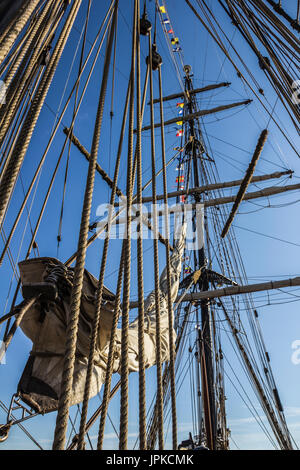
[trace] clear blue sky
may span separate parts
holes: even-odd
[[[216,163],[222,181],[242,178],[248,165],[259,135],[268,123],[268,117],[250,90],[244,87],[233,68],[210,38],[184,2],[179,0],[166,1],[175,33],[179,37],[185,62],[192,66],[195,87],[222,81],[232,82],[230,87],[199,95],[200,109],[249,98],[255,100],[249,107],[203,118],[203,131],[209,140],[211,153]],[[250,283],[296,276],[300,273],[299,262],[300,247],[299,232],[299,191],[285,195],[243,203],[234,222],[235,233]],[[288,290],[261,292],[254,296],[267,349],[290,429],[296,441],[300,446],[300,405],[299,400],[300,366],[292,363],[292,342],[300,340],[299,317],[299,287]],[[64,103],[77,75],[79,56],[74,54],[84,22],[87,1],[84,1],[50,90],[22,169],[22,181],[26,188],[49,138],[61,97],[65,87]],[[228,324],[220,323],[225,359],[227,408],[228,424],[232,432],[231,448],[252,449],[267,449],[272,447],[230,381],[239,388],[238,379],[256,405],[258,414],[262,417],[262,412],[228,340]],[[122,112],[130,66],[131,1],[121,0],[118,27],[118,41],[114,95],[114,116],[111,133],[109,115],[112,80],[110,76],[98,161],[109,174],[113,172]],[[87,163],[76,149],[72,149],[64,212],[62,240],[58,256],[64,262],[76,249]],[[257,60],[215,1],[209,0],[225,30],[265,91],[266,97],[295,144],[299,148],[298,138],[289,120],[258,66]],[[295,171],[295,177],[290,182],[299,182],[300,161],[272,122],[269,126],[270,135],[254,174],[269,173],[287,168]],[[6,356],[6,364],[0,365],[1,400],[7,405],[16,387],[31,348],[31,342],[18,330]],[[66,158],[65,154],[37,239],[40,256],[57,256],[56,242]],[[100,61],[94,72],[75,127],[75,134],[86,148],[90,150],[103,61]],[[64,138],[61,125],[47,158],[32,209],[32,224],[34,224]],[[45,449],[51,448],[56,414],[52,414],[32,419],[23,424]],[[179,86],[160,25],[158,25],[158,39],[159,51],[163,58],[163,87],[165,96],[178,91]],[[178,394],[178,440],[185,439],[192,430],[190,406],[186,404],[190,386],[188,375]],[[130,376],[130,390],[129,445],[133,445],[137,436],[137,416],[138,378],[136,373]],[[11,286],[12,270],[7,258],[1,268],[1,312],[8,311],[16,282]],[[11,245],[15,260],[23,260],[30,238],[28,226],[22,239],[27,217],[25,213]],[[110,289],[115,290],[121,242],[113,239],[105,282]],[[37,447],[14,425],[8,440],[2,445],[2,449],[29,449]],[[92,42],[109,2],[94,0],[87,39]],[[153,289],[153,258],[151,241],[145,241],[145,293]],[[98,240],[88,251],[86,267],[98,278],[101,255],[102,242]],[[96,219],[97,205],[108,201],[109,193],[104,182],[97,175],[91,220]],[[143,182],[151,178],[150,155],[150,134],[146,133],[143,139]],[[5,225],[6,232],[10,228],[14,213],[21,203],[22,186],[19,178]],[[172,155],[174,146],[179,144],[172,126],[166,133],[166,145],[169,159]],[[105,448],[118,448],[118,443],[112,425],[108,420]],[[118,431],[119,421],[119,396],[117,395],[110,406],[109,413]],[[147,397],[149,404],[154,393],[155,372],[153,368],[147,371]],[[126,192],[126,143],[125,139],[119,186]],[[136,261],[132,263],[132,300],[137,297]],[[177,174],[173,163],[168,174],[168,185],[170,190],[174,189]],[[165,119],[176,116],[176,102],[165,105]],[[143,38],[142,47],[143,78],[147,51],[147,40]],[[293,15],[295,8],[294,0],[285,0],[282,5]],[[248,332],[249,326],[241,301],[240,316]],[[72,105],[62,121],[69,126],[72,113]],[[157,164],[160,168],[160,140],[157,132]],[[93,411],[100,403],[98,397],[91,401],[89,412]],[[148,2],[150,19],[154,18],[154,1]],[[92,443],[96,443],[97,425],[91,429]],[[160,250],[160,269],[164,267],[164,250]],[[278,180],[257,186],[260,188],[277,184]],[[144,123],[149,123],[149,110],[145,111]],[[5,422],[5,413],[0,409],[0,422]],[[236,189],[229,189],[225,194],[235,194]],[[155,75],[155,96],[159,92]],[[213,266],[217,271],[219,267],[214,258]],[[162,190],[159,178],[158,193]],[[170,432],[166,442],[170,446]],[[160,117],[156,108],[156,121]]]

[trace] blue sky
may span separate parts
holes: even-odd
[[[250,106],[203,118],[203,131],[222,180],[242,179],[261,131],[268,123],[268,117],[250,90],[244,87],[233,68],[212,41],[184,2],[179,0],[170,0],[166,2],[175,33],[180,39],[185,62],[192,66],[195,87],[222,81],[232,82],[230,87],[199,95],[199,109],[250,98],[254,100]],[[299,275],[299,209],[298,192],[243,203],[234,222],[234,231],[250,284]],[[296,441],[300,446],[300,405],[299,400],[300,366],[292,363],[292,343],[299,338],[299,288],[280,291],[258,292],[254,297],[267,349],[290,429]],[[228,423],[232,433],[231,449],[264,449],[272,447],[231,382],[240,390],[236,376],[254,402],[258,416],[266,420],[232,349],[227,335],[228,327],[222,323],[221,332],[225,354],[225,380]],[[76,78],[79,56],[74,56],[84,21],[87,1],[82,6],[51,87],[23,166],[21,175],[24,186],[28,186],[32,174],[47,143],[64,89],[63,104]],[[112,81],[110,74],[98,162],[112,176],[118,142],[118,137],[130,66],[130,31],[132,22],[128,0],[121,0],[118,27],[118,41],[114,95],[114,115],[111,133],[109,116]],[[64,212],[62,240],[58,255],[64,261],[76,250],[87,163],[76,149],[72,149]],[[297,183],[300,172],[299,160],[272,122],[269,126],[270,135],[254,174],[260,174],[292,169],[296,174],[288,183]],[[288,118],[257,65],[257,61],[214,0],[209,2],[214,8],[227,33],[264,89],[268,102],[275,105],[274,112],[299,149],[298,137]],[[6,364],[0,365],[1,400],[7,405],[14,392],[30,351],[31,343],[19,330],[6,354]],[[66,152],[37,237],[40,256],[57,256],[56,238],[58,227],[66,157]],[[98,62],[75,126],[75,134],[86,148],[90,150],[103,60]],[[32,223],[34,224],[65,136],[60,127],[44,166],[32,206]],[[24,425],[45,449],[51,448],[56,414],[31,419]],[[190,387],[188,377],[178,392],[178,439],[185,439],[192,430],[190,405],[186,402]],[[158,24],[157,41],[163,60],[163,88],[165,96],[178,91],[179,85],[169,57],[165,40]],[[129,446],[133,445],[137,436],[136,424],[137,420],[136,402],[138,394],[137,373],[130,376],[130,403]],[[1,268],[3,275],[0,289],[2,310],[8,312],[15,283],[11,284],[12,269],[6,258]],[[16,260],[24,258],[30,239],[28,225],[22,240],[27,217],[25,213],[11,245]],[[105,282],[110,289],[115,290],[120,248],[120,240],[112,240]],[[23,449],[36,448],[24,434],[14,425],[9,439],[2,445],[2,449]],[[98,2],[94,0],[87,40],[92,41],[109,1]],[[88,251],[86,266],[95,276],[99,275],[102,241],[97,240]],[[153,289],[153,268],[152,243],[145,240],[145,294]],[[97,175],[91,217],[92,221],[96,219],[97,206],[107,201],[109,193],[104,182]],[[150,133],[143,135],[143,183],[151,177],[150,156]],[[19,178],[5,224],[5,231],[9,229],[22,198],[22,186]],[[166,131],[167,159],[172,156],[174,146],[178,145],[175,128]],[[155,372],[153,368],[147,371],[147,401],[151,401],[154,392]],[[118,447],[112,424],[107,421],[106,449]],[[125,193],[126,183],[126,142],[125,138],[119,185]],[[119,410],[119,395],[112,400],[109,413],[118,430]],[[169,167],[168,188],[174,190],[176,174],[176,162]],[[165,105],[165,120],[176,115],[176,102]],[[132,263],[132,299],[136,299],[136,261]],[[142,84],[145,71],[145,58],[147,54],[146,38],[142,44]],[[248,332],[248,321],[240,300],[240,316]],[[293,14],[295,4],[294,0],[285,0],[284,7]],[[160,139],[157,131],[156,145],[158,169],[160,167]],[[72,114],[72,104],[63,119],[63,123],[69,125]],[[97,443],[97,425],[90,431],[92,442]],[[90,414],[100,402],[98,396],[92,401],[89,410]],[[276,180],[249,189],[253,190],[279,183]],[[160,248],[160,270],[164,265],[164,250]],[[149,17],[153,19],[153,0],[149,5]],[[144,123],[149,124],[149,110],[145,111]],[[0,422],[5,422],[5,413],[0,409]],[[157,73],[155,79],[155,96],[158,96]],[[161,177],[158,181],[158,192],[162,191]],[[235,194],[236,189],[228,189],[225,194]],[[159,120],[159,108],[155,108],[156,120]],[[218,270],[218,263],[213,259],[213,267]],[[88,73],[85,71],[80,90]],[[168,446],[171,433],[165,438]],[[149,188],[144,195],[152,194]],[[76,409],[70,412],[76,416]]]

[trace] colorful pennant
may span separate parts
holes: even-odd
[[[176,178],[176,183],[180,182],[184,182],[184,175],[180,176]]]

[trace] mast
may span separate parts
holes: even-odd
[[[214,372],[212,352],[212,340],[210,307],[210,303],[208,299],[203,299],[200,306],[201,318],[201,329],[198,329],[198,335],[197,339],[198,345],[198,350],[201,356],[200,359],[202,379],[202,387],[204,398],[203,403],[207,443],[208,447],[212,450],[216,448],[216,404],[214,388]],[[194,187],[200,187],[200,176],[199,161],[203,154],[204,148],[198,145],[198,142],[195,127],[195,118],[188,120],[188,127],[189,131],[186,136],[186,143],[191,142],[190,158],[192,163],[193,171]],[[189,116],[198,112],[196,102],[193,98],[194,96],[192,79],[190,75],[191,66],[185,66],[184,70],[186,74],[185,81],[185,87],[187,99],[187,108]],[[205,247],[203,241],[203,246],[199,249],[194,251],[194,256],[195,270],[201,269],[206,264]],[[201,290],[209,290],[209,282],[205,275],[202,284]],[[196,193],[193,196],[196,205],[200,200],[200,195]],[[195,209],[193,215],[193,221],[197,215]],[[196,237],[201,235],[197,233]],[[198,396],[198,400],[202,398]]]

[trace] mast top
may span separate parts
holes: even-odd
[[[190,76],[192,69],[193,68],[189,65],[184,65],[183,69],[187,78]]]

